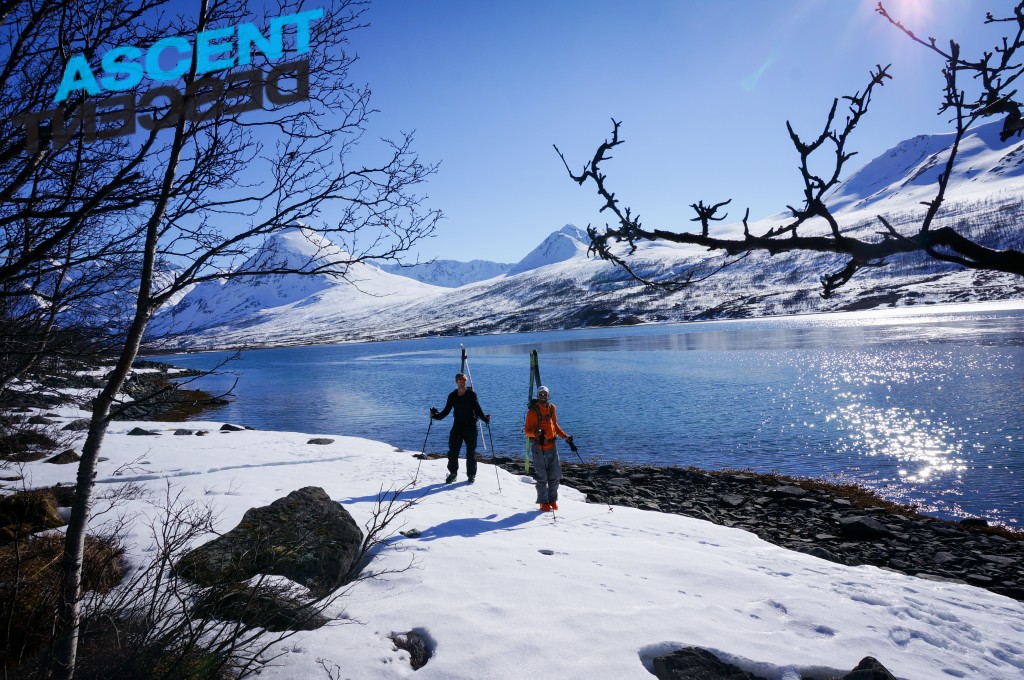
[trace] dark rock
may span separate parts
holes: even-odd
[[[660,680],[767,680],[761,676],[756,676],[733,665],[723,662],[707,650],[695,647],[688,647],[654,659],[653,666],[655,676]]]
[[[90,420],[87,418],[82,418],[70,422],[60,429],[67,431],[85,431],[89,429],[90,425]]]
[[[410,664],[413,670],[417,670],[425,666],[431,656],[431,651],[426,637],[422,634],[416,631],[409,631],[405,633],[394,633],[390,636],[396,648],[404,650],[408,652],[410,656]]]
[[[69,449],[46,460],[46,462],[54,464],[69,464],[79,462],[82,458],[73,450]]]
[[[27,422],[30,424],[39,425],[50,425],[55,423],[56,421],[41,415],[35,415],[30,417],[29,417]]]
[[[245,427],[225,423],[220,427],[220,431],[225,432],[242,431],[246,429]]]
[[[190,429],[180,428],[175,430],[173,434],[176,436],[182,436],[191,435],[195,433],[195,431]]]
[[[781,486],[770,490],[769,495],[776,498],[796,498],[805,496],[809,493],[807,490],[797,486],[789,485]]]
[[[816,546],[807,546],[798,548],[799,551],[828,561],[835,562],[839,561],[836,555],[823,547],[814,545]]]
[[[333,443],[335,439],[327,438],[312,438],[306,443],[313,445],[328,445]]]
[[[744,496],[729,494],[724,494],[719,496],[719,500],[723,505],[734,508],[742,505],[746,499]]]
[[[131,436],[157,436],[160,434],[158,432],[146,430],[140,427],[136,427],[127,433],[127,434]]]
[[[889,536],[891,533],[885,526],[873,518],[858,516],[842,518],[839,522],[840,533],[845,537],[851,539],[872,539]]]
[[[697,647],[690,647],[653,659],[653,667],[655,675],[659,680],[767,680],[761,676],[757,676],[734,665],[722,661],[708,651]],[[876,659],[869,656],[861,660],[853,670],[837,680],[898,680]]]
[[[346,583],[355,568],[363,538],[363,533],[346,509],[331,499],[322,488],[306,487],[275,501],[271,505],[248,510],[234,529],[188,553],[176,567],[180,574],[203,585],[243,581],[261,573],[280,575],[307,587],[314,596],[324,596]]]
[[[897,680],[878,660],[869,656],[861,660],[855,668],[848,674],[843,676],[841,680]]]

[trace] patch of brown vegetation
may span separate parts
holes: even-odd
[[[60,561],[64,545],[64,535],[44,535],[13,542],[0,547],[0,623],[3,627],[0,639],[4,669],[8,670],[31,658],[50,643],[50,635],[61,589]],[[126,572],[123,547],[114,539],[88,536],[86,540],[83,570],[83,589],[102,593],[107,592],[120,582]]]

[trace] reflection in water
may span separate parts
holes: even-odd
[[[883,456],[897,461],[900,465],[897,471],[902,481],[913,482],[940,481],[939,477],[958,478],[967,467],[962,455],[963,443],[957,440],[957,433],[953,428],[940,422],[934,422],[919,412],[908,413],[898,408],[881,409],[860,403],[853,402],[839,408],[833,417],[839,418],[850,432],[846,441],[839,443],[839,450],[872,457]]]
[[[368,437],[418,452],[425,443],[429,406],[441,406],[459,367],[459,344],[469,349],[473,377],[484,409],[492,414],[493,443],[499,453],[521,455],[529,350],[540,350],[542,379],[551,388],[562,421],[588,459],[774,471],[795,475],[827,476],[868,484],[887,495],[946,516],[985,515],[1010,523],[1024,523],[1024,316],[1022,311],[921,316],[901,314],[842,314],[769,320],[717,322],[289,348],[248,352],[231,367],[242,375],[235,401],[211,416],[264,428]],[[441,452],[446,446],[448,423],[433,429],[426,449]],[[211,365],[218,355],[189,355],[172,359],[181,366]]]

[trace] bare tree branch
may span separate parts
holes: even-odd
[[[828,206],[825,196],[836,187],[853,151],[848,151],[850,136],[869,109],[875,90],[891,78],[888,66],[876,66],[865,89],[844,97],[847,112],[844,121],[837,121],[840,99],[834,100],[821,131],[812,140],[805,140],[787,123],[790,140],[799,157],[803,186],[800,207],[788,206],[793,219],[757,235],[751,234],[745,217],[743,238],[718,238],[711,234],[710,225],[727,217],[718,213],[731,199],[709,204],[699,201],[691,204],[701,229],[697,232],[679,232],[646,228],[631,208],[622,204],[610,187],[602,166],[611,160],[610,152],[625,141],[619,137],[621,122],[613,120],[611,137],[599,145],[592,159],[577,173],[572,171],[563,154],[555,147],[571,179],[581,186],[590,181],[603,201],[599,211],[611,211],[614,224],[601,230],[588,226],[592,252],[626,270],[633,277],[649,285],[683,286],[697,282],[687,273],[669,280],[650,281],[638,275],[628,261],[642,241],[664,241],[702,246],[731,256],[758,251],[774,254],[788,252],[834,253],[848,258],[842,270],[821,275],[822,296],[828,298],[863,268],[884,266],[888,259],[899,254],[921,252],[932,258],[972,269],[1004,272],[1024,276],[1024,253],[1017,250],[992,248],[966,236],[953,225],[936,226],[963,138],[982,117],[1004,115],[1003,140],[1024,132],[1014,84],[1024,70],[1016,53],[1024,47],[1024,2],[1019,3],[1012,17],[996,19],[989,14],[986,22],[1013,24],[1016,32],[993,51],[972,62],[963,58],[958,44],[952,40],[944,50],[933,37],[925,40],[891,17],[880,2],[876,11],[911,39],[943,57],[945,86],[940,112],[953,114],[954,135],[932,199],[924,203],[926,209],[913,233],[900,233],[879,215],[885,229],[868,238],[854,237],[844,228]],[[826,176],[811,171],[811,156],[828,149],[834,154]],[[824,221],[829,233],[804,235],[800,229],[816,218]],[[961,87],[963,73],[982,83],[972,100]]]

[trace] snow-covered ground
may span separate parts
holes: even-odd
[[[864,655],[875,656],[900,679],[921,680],[944,678],[1010,680],[1024,676],[1024,604],[971,586],[923,580],[870,567],[846,567],[771,545],[746,532],[680,516],[584,503],[581,493],[563,488],[557,516],[537,512],[530,481],[482,464],[475,485],[444,485],[445,460],[423,461],[417,485],[406,495],[419,502],[404,515],[404,529],[419,529],[419,538],[395,537],[392,550],[381,555],[376,567],[411,568],[382,580],[361,583],[330,612],[339,621],[316,631],[301,633],[283,643],[283,655],[261,677],[286,679],[327,677],[318,659],[342,669],[341,677],[362,680],[414,677],[423,679],[650,678],[650,659],[683,646],[699,645],[748,670],[771,679],[824,678],[850,671]],[[362,524],[369,519],[378,492],[407,485],[417,474],[418,461],[412,454],[378,442],[340,436],[327,446],[307,444],[309,434],[262,431],[217,432],[222,423],[191,423],[186,426],[212,430],[208,436],[174,436],[175,423],[115,422],[105,442],[97,482],[100,489],[135,480],[162,499],[168,482],[186,498],[209,502],[218,510],[220,531],[234,527],[248,508],[267,504],[303,486],[321,486]],[[432,660],[415,674],[388,636],[411,630],[423,632],[434,646]],[[77,466],[37,462],[24,467],[31,486],[73,483]],[[146,530],[135,533],[134,560],[141,561],[151,546]],[[135,425],[162,432],[156,437],[127,436]],[[62,410],[63,417],[82,417],[82,412]],[[137,461],[132,469],[113,474],[129,461]],[[143,511],[142,500],[126,509]]]

